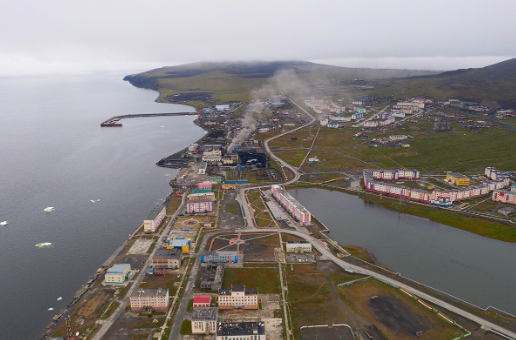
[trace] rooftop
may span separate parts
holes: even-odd
[[[157,289],[141,289],[135,290],[131,296],[132,297],[156,297],[154,296],[161,297],[166,297],[168,293],[168,289],[164,289],[161,288]]]
[[[178,259],[182,256],[182,252],[178,249],[174,248],[174,249],[157,249],[153,258],[160,259]]]
[[[121,274],[129,267],[130,270],[130,264],[115,264],[110,268],[108,269],[106,274],[110,275]]]
[[[265,327],[263,322],[245,322],[243,323],[219,323],[217,329],[217,336],[223,336],[254,335],[265,335]]]
[[[240,251],[205,251],[203,254],[203,256],[237,256],[239,252]]]
[[[211,301],[211,296],[209,295],[195,295],[193,301],[194,304],[199,303],[210,303]]]
[[[232,286],[232,288],[230,289],[219,289],[218,294],[221,295],[226,295],[228,296],[232,294],[232,292],[244,292],[245,295],[254,295],[258,294],[258,289],[256,288],[245,288],[245,286],[238,285],[236,286]]]
[[[186,246],[190,244],[190,240],[182,239],[173,239],[168,241],[168,244],[172,246]]]
[[[455,178],[468,178],[468,177],[462,174],[455,172],[449,172],[447,173]]]
[[[193,308],[191,319],[193,321],[208,320],[212,320],[217,321],[218,315],[218,308],[216,307],[195,307],[197,308]]]
[[[146,218],[146,220],[154,220],[164,208],[164,205],[160,204],[161,205],[156,206],[149,214]]]

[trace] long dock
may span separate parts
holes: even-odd
[[[112,117],[101,123],[101,127],[122,127],[120,120],[128,118],[139,118],[146,117],[169,116],[182,116],[199,115],[199,112],[177,112],[175,113],[159,113],[137,114],[132,114],[116,116]]]

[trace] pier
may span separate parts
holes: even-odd
[[[137,114],[132,114],[116,116],[112,117],[101,123],[101,127],[122,127],[120,120],[128,118],[139,118],[146,117],[169,116],[184,116],[199,115],[199,112],[178,112],[176,113],[159,113]]]

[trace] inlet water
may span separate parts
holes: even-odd
[[[157,203],[168,195],[171,189],[168,183],[176,174],[175,170],[159,168],[154,164],[160,159],[182,149],[202,136],[205,132],[193,124],[194,117],[162,117],[125,119],[121,128],[101,128],[99,123],[115,115],[143,113],[195,111],[190,107],[154,103],[157,92],[135,88],[122,80],[124,74],[102,74],[86,76],[27,78],[0,78],[0,221],[8,220],[8,226],[0,226],[0,257],[1,261],[0,298],[0,339],[35,339],[42,335],[45,327],[72,299],[75,293],[136,228]],[[54,246],[40,249],[34,245],[49,241]],[[48,214],[42,210],[51,205],[56,209]]]
[[[330,229],[330,237],[344,246],[357,246],[365,248],[372,252],[379,262],[390,269],[412,279],[458,297],[483,308],[492,306],[516,315],[516,273],[513,262],[516,257],[516,244],[494,240],[431,221],[427,219],[400,213],[377,204],[366,202],[355,196],[339,192],[310,188],[290,190],[291,194]]]

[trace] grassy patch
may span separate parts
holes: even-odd
[[[227,289],[231,288],[232,285],[244,285],[248,288],[258,288],[258,293],[262,294],[269,293],[280,293],[281,291],[278,268],[265,268],[255,267],[253,268],[248,267],[244,268],[225,268],[222,288]],[[276,265],[268,265],[272,267]]]
[[[187,306],[187,312],[190,313],[193,311],[193,299],[190,299]]]
[[[187,320],[183,320],[183,321],[180,328],[180,334],[184,335],[188,335],[192,334],[192,332],[191,321]]]

